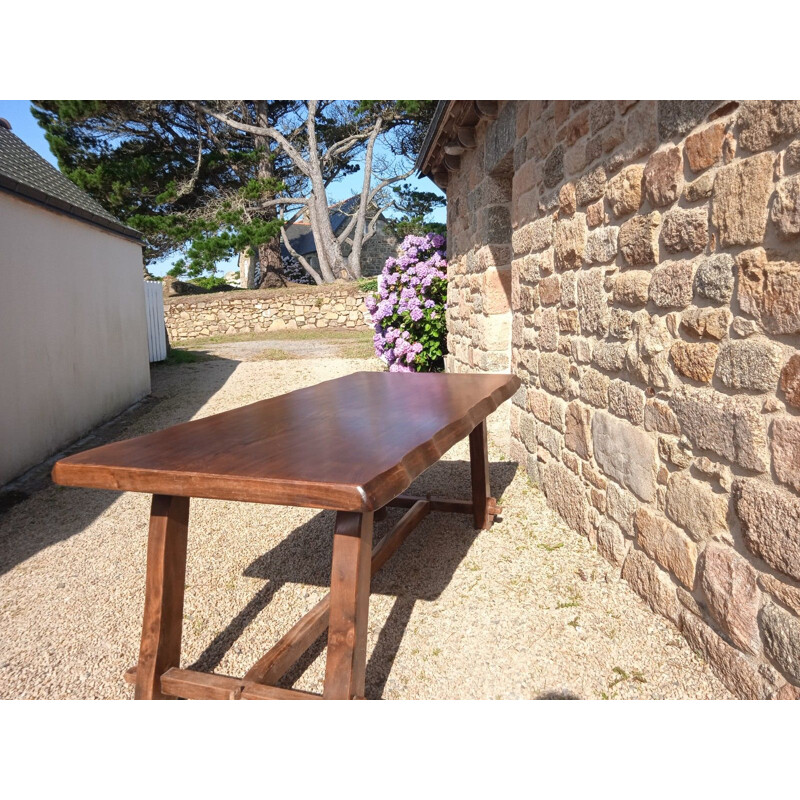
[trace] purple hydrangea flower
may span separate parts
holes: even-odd
[[[376,352],[393,372],[409,372],[430,367],[430,358],[423,359],[424,367],[417,359],[418,354],[425,352],[428,343],[443,347],[444,343],[439,340],[443,329],[421,324],[424,320],[441,318],[441,312],[445,307],[447,261],[444,254],[445,238],[437,234],[427,234],[423,236],[408,235],[401,244],[399,256],[387,259],[378,280],[378,291],[367,299],[366,304],[375,332],[373,340]]]

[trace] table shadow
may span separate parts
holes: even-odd
[[[428,515],[372,580],[371,593],[394,596],[395,600],[369,659],[366,670],[366,694],[369,699],[381,697],[417,601],[435,601],[447,587],[480,531],[474,529],[471,515],[434,513]],[[189,668],[212,672],[258,614],[268,606],[276,591],[284,584],[291,583],[329,587],[335,512],[324,510],[293,531],[275,547],[252,562],[244,571],[245,576],[268,582],[212,641]],[[417,478],[406,492],[412,494],[427,494],[468,499],[471,474],[468,461],[441,461]],[[279,682],[279,686],[291,687],[325,649],[326,633],[318,639]],[[517,469],[517,462],[496,462],[490,464],[490,481],[494,496],[500,498],[513,479]],[[404,513],[403,509],[391,508],[385,520],[374,524],[374,542],[384,536]]]
[[[202,361],[187,365],[154,365],[154,370],[188,370],[193,374],[203,371],[203,381],[188,380],[174,411],[165,415],[159,397],[150,395],[138,406],[99,426],[59,452],[0,489],[0,576],[40,551],[83,531],[115,501],[121,492],[68,487],[61,487],[61,491],[69,494],[69,512],[63,515],[56,512],[46,515],[46,525],[33,525],[25,511],[25,504],[43,490],[54,486],[49,474],[56,460],[97,446],[169,427],[189,420],[227,381],[240,362],[210,356]],[[147,426],[147,416],[156,409],[160,412],[158,424]],[[135,425],[136,433],[129,432]],[[21,510],[18,524],[16,515]]]

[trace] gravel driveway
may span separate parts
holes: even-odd
[[[464,698],[725,698],[731,696],[669,623],[654,615],[586,541],[564,525],[522,471],[490,449],[492,486],[507,510],[489,532],[475,532],[466,516],[434,514],[429,515],[372,582],[366,694],[371,698],[447,699]],[[131,698],[133,689],[121,680],[124,670],[136,663],[143,603],[149,496],[58,487],[48,483],[0,515],[0,698]],[[182,666],[240,676],[327,591],[334,512],[193,499],[191,509]],[[336,357],[289,360],[250,359],[253,348],[225,346],[201,362],[153,368],[152,399],[108,429],[116,439],[142,434],[356,371],[377,368],[377,361]],[[468,449],[462,442],[415,482],[412,492],[469,496]],[[320,640],[282,683],[321,692],[325,650]],[[387,520],[375,526],[378,538],[402,513],[393,509]]]

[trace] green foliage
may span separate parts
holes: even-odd
[[[239,191],[240,196],[245,199],[258,201],[264,197],[270,197],[275,196],[280,192],[288,190],[286,184],[282,181],[272,178],[253,178],[246,183]]]
[[[197,362],[202,359],[200,355],[189,350],[171,347],[166,359],[161,362],[157,362],[158,365],[171,366]]]
[[[358,286],[361,291],[366,292],[377,292],[378,286],[378,280],[376,276],[371,278],[363,278],[358,281]]]
[[[198,277],[191,280],[190,282],[201,287],[202,288],[210,290],[223,287],[227,289],[232,288],[224,278],[216,276],[207,276],[203,277]]]
[[[433,222],[427,222],[423,219],[387,220],[387,227],[397,238],[402,239],[409,235],[423,235],[427,233],[433,233],[445,235],[447,226],[443,223]]]
[[[446,224],[426,221],[427,216],[435,209],[445,204],[446,198],[440,194],[414,190],[410,184],[406,183],[392,188],[395,208],[400,212],[401,216],[387,219],[387,227],[398,239],[402,239],[409,235],[422,236],[428,233],[446,235]]]
[[[415,356],[414,365],[417,372],[440,372],[444,370],[444,356],[446,352],[446,341],[447,337],[446,316],[443,309],[447,296],[447,279],[434,279],[429,290],[429,295],[437,304],[434,309],[425,310],[422,321],[415,323],[411,320],[407,320],[407,327],[414,339],[422,345],[422,351]]]
[[[164,216],[137,216],[132,219],[132,224],[145,235],[162,236],[187,242],[183,249],[185,257],[178,260],[168,273],[174,277],[183,277],[195,278],[205,273],[213,273],[218,263],[249,247],[255,247],[273,240],[279,233],[282,222],[276,219],[247,219],[241,210],[227,210],[223,208],[211,220],[195,219],[179,214]]]
[[[141,232],[145,240],[145,258],[148,263],[177,251],[183,251],[182,263],[170,273],[193,277],[214,272],[216,263],[244,249],[274,242],[281,228],[273,209],[262,207],[261,202],[300,187],[306,182],[278,146],[266,147],[252,136],[240,134],[224,124],[197,114],[188,101],[48,101],[35,101],[32,108],[62,171],[116,216]],[[275,125],[285,116],[292,116],[302,104],[298,101],[245,101],[246,110],[255,116],[257,102],[267,109],[270,122]]]
[[[282,147],[269,137],[243,132],[200,111],[194,101],[34,100],[31,111],[41,126],[62,172],[101,203],[108,211],[144,234],[146,263],[180,252],[183,257],[169,274],[193,277],[213,273],[218,262],[248,248],[257,251],[267,245],[277,251],[280,222],[272,202],[280,198],[306,197],[310,189],[308,171],[297,168]],[[321,153],[337,143],[346,142],[322,161],[322,180],[326,186],[338,177],[357,171],[371,125],[380,117],[384,143],[397,157],[414,158],[436,105],[434,101],[319,101],[315,128]],[[305,101],[247,101],[198,101],[250,125],[268,125],[282,131],[303,158],[308,156],[307,132],[304,125]],[[403,230],[430,230],[413,210],[404,212]],[[287,204],[284,210],[291,214],[297,205]]]
[[[377,293],[366,298],[366,306],[371,315],[375,331],[374,342],[376,354],[385,360],[392,372],[438,372],[444,370],[444,356],[447,351],[446,307],[447,297],[447,263],[444,256],[445,237],[430,234],[423,237],[408,236],[401,245],[402,255],[398,258],[388,258],[382,272]]]

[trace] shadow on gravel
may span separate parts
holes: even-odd
[[[434,601],[444,591],[480,531],[473,530],[471,516],[459,514],[430,513],[372,580],[372,594],[395,596],[395,601],[366,667],[366,696],[371,699],[380,699],[417,600]],[[189,669],[212,671],[259,613],[267,607],[278,588],[287,583],[309,584],[329,588],[335,511],[322,511],[290,534],[280,544],[251,563],[244,571],[245,576],[268,582],[213,640]],[[469,498],[470,472],[468,461],[442,461],[433,466],[413,482],[407,493]],[[326,647],[326,634],[319,638],[278,684],[290,688]],[[513,479],[517,469],[517,462],[497,462],[490,464],[491,489],[495,497],[500,498]],[[403,509],[390,509],[386,519],[374,525],[374,542],[385,535],[403,514]]]
[[[0,575],[5,573],[45,548],[81,532],[106,510],[119,496],[120,492],[61,487],[45,526],[35,526],[25,519],[24,503],[36,500],[36,493],[53,485],[50,475],[53,465],[58,459],[108,443],[155,431],[189,420],[226,382],[240,361],[210,356],[201,362],[189,364],[153,365],[151,375],[153,393],[133,408],[95,429],[56,455],[38,465],[0,490]],[[160,398],[157,372],[166,370],[178,370],[184,382],[173,412],[159,417],[157,425],[147,427],[147,415],[156,409],[163,413],[163,403],[173,401],[174,395]],[[59,513],[59,504],[69,506]],[[201,376],[203,380],[192,380]],[[129,432],[135,427],[136,433]]]

